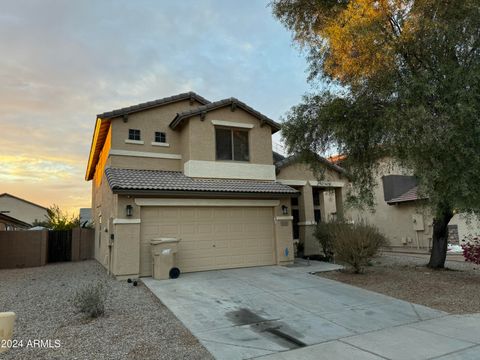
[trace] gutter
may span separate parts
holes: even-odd
[[[252,198],[275,198],[296,197],[300,196],[300,192],[292,193],[259,193],[237,192],[223,192],[201,191],[189,191],[167,190],[152,190],[130,189],[112,189],[113,194],[126,195],[152,195],[172,197],[189,197],[193,196],[197,197],[210,198],[214,197],[223,198],[243,198],[247,197]]]

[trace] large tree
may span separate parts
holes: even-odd
[[[434,215],[433,228],[433,244],[429,267],[442,268],[445,262],[447,246],[448,224],[455,211],[475,212],[480,208],[480,2],[476,0],[275,0],[271,4],[275,16],[294,34],[293,39],[307,54],[310,72],[309,80],[321,80],[318,91],[305,95],[301,103],[290,110],[285,119],[283,134],[289,152],[302,153],[323,153],[334,148],[347,156],[346,165],[350,171],[354,191],[351,198],[372,205],[374,180],[379,160],[387,155],[417,176],[421,193],[427,196]]]

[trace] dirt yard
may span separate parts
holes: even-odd
[[[423,305],[455,314],[474,313],[480,312],[480,270],[478,266],[462,262],[450,261],[446,263],[447,269],[435,271],[425,267],[429,258],[403,255],[384,255],[372,261],[372,266],[367,267],[364,274],[355,274],[345,271],[339,271],[317,274],[321,276],[350,284],[411,302]]]
[[[24,269],[0,270],[0,311],[13,311],[18,315],[13,339],[23,340],[24,348],[13,349],[2,355],[2,359],[176,359],[182,358],[195,359],[212,359],[207,351],[166,307],[142,285],[134,287],[125,281],[117,281],[107,276],[105,270],[95,261],[55,264],[42,267]],[[81,314],[76,313],[71,301],[77,288],[85,284],[93,284],[98,280],[105,281],[109,289],[105,316],[90,321]],[[60,341],[60,348],[54,349],[26,348],[27,340],[45,340]]]

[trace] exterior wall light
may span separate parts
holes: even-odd
[[[284,205],[282,205],[282,211],[283,215],[288,215],[288,207]]]
[[[127,217],[131,217],[133,213],[133,209],[132,205],[126,205],[126,215]]]

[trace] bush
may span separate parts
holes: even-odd
[[[466,243],[462,245],[463,252],[464,258],[465,256],[465,261],[474,263],[475,264],[480,265],[480,236],[470,236],[465,239]]]
[[[337,224],[333,229],[334,238],[333,241],[333,250],[336,260],[349,264],[353,269],[355,273],[361,273],[371,260],[378,252],[381,247],[387,245],[387,240],[379,231],[376,227],[361,222],[353,224]]]
[[[107,288],[105,284],[101,282],[98,282],[94,284],[88,284],[83,286],[76,291],[74,298],[73,303],[76,309],[91,318],[95,318],[100,316],[104,314],[105,308],[105,303],[107,296]]]
[[[351,224],[339,222],[332,222],[328,223],[319,223],[315,230],[314,235],[318,240],[325,256],[330,261],[333,257],[337,260],[352,266],[356,274],[362,272],[365,266],[369,265],[372,259],[378,252],[381,247],[387,245],[385,237],[380,233],[376,227],[360,222],[361,223]]]
[[[333,247],[335,232],[335,228],[339,226],[339,223],[335,222],[328,222],[330,223],[323,222],[319,222],[316,227],[313,235],[314,235],[319,242],[326,260],[330,262],[333,258],[334,251]]]

